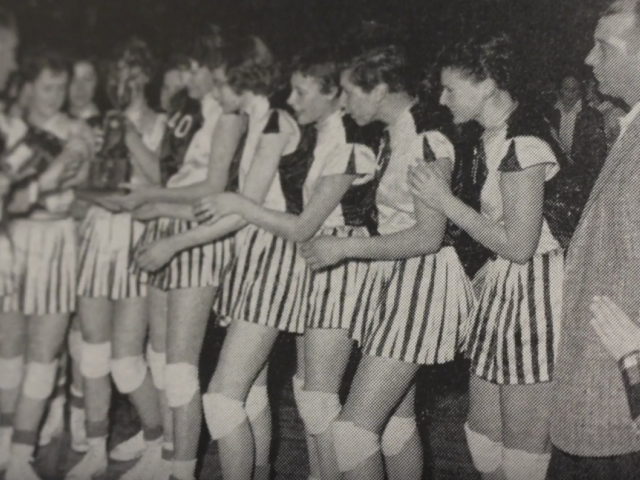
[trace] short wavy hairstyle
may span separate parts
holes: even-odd
[[[147,43],[143,40],[137,37],[133,37],[117,46],[112,59],[116,62],[123,61],[130,67],[139,67],[149,78],[153,78],[157,72],[158,66],[158,60],[151,50]]]
[[[467,77],[479,82],[489,79],[493,80],[498,88],[513,95],[517,89],[518,66],[512,40],[507,34],[501,34],[484,39],[477,37],[458,43],[442,52],[438,61],[439,70],[447,68],[453,69],[463,72]]]
[[[48,70],[55,74],[67,74],[70,78],[71,72],[71,64],[68,58],[59,51],[46,47],[40,47],[26,53],[20,70],[21,75],[25,83],[30,83],[36,81],[45,70]]]
[[[410,63],[405,49],[398,45],[389,45],[372,49],[356,57],[344,66],[350,73],[350,81],[367,93],[371,92],[375,87],[381,84],[386,84],[390,93],[406,92],[412,95],[416,93],[417,79],[414,69]]]
[[[341,65],[336,58],[335,51],[330,46],[325,45],[308,48],[298,55],[294,57],[291,63],[290,70],[291,74],[298,73],[306,77],[311,77],[318,81],[320,85],[320,90],[323,94],[327,94],[335,89],[339,93],[341,89],[340,85]]]
[[[271,53],[262,40],[254,36],[248,36],[240,39],[226,46],[223,51],[222,64],[225,68],[228,84],[238,94],[249,90],[257,95],[270,96],[281,87],[282,77],[280,67],[274,60]]]

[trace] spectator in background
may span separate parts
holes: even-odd
[[[574,76],[566,76],[562,81],[558,102],[555,107],[555,113],[551,121],[558,134],[559,143],[572,164],[595,180],[604,162],[607,151],[607,144],[604,127],[604,119],[602,113],[588,104],[584,98],[583,87],[580,81]]]
[[[598,84],[594,77],[587,80],[585,87],[585,98],[590,106],[600,111],[603,116],[604,122],[604,129],[607,142],[607,148],[610,149],[618,137],[620,130],[620,120],[625,114],[624,110],[602,95],[598,90]]]

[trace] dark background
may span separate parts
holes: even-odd
[[[280,58],[286,59],[306,44],[342,37],[352,31],[383,22],[390,34],[409,39],[427,66],[443,45],[467,35],[474,30],[506,30],[512,33],[525,56],[531,82],[547,85],[566,73],[576,70],[581,74],[583,60],[590,49],[592,32],[599,13],[610,0],[0,0],[18,15],[24,48],[44,43],[70,49],[79,47],[99,55],[106,55],[115,43],[135,34],[149,41],[158,55],[169,55],[200,23],[209,22],[261,35]]]

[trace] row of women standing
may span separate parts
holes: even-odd
[[[212,438],[217,441],[224,479],[270,478],[271,417],[266,382],[270,353],[280,331],[297,333],[298,367],[293,381],[296,404],[305,426],[311,478],[422,478],[423,462],[414,409],[415,379],[419,366],[446,363],[466,349],[472,364],[471,403],[466,432],[474,464],[485,478],[544,479],[548,460],[548,398],[560,310],[563,252],[545,217],[544,184],[559,171],[554,144],[543,123],[512,96],[513,64],[508,38],[460,44],[442,59],[442,103],[450,109],[458,125],[475,119],[485,130],[471,157],[465,159],[418,105],[411,65],[401,47],[388,46],[370,50],[342,65],[326,49],[312,48],[293,63],[288,102],[296,118],[268,102],[278,85],[278,66],[263,43],[254,37],[225,43],[203,35],[194,50],[189,78],[189,97],[169,120],[156,156],[156,128],[142,129],[140,152],[128,143],[141,171],[133,177],[128,195],[100,197],[83,225],[79,275],[82,334],[81,360],[90,450],[69,478],[88,478],[105,470],[109,374],[120,391],[129,395],[140,414],[148,449],[126,478],[194,478],[202,410]],[[229,328],[208,392],[201,397],[197,367],[206,325],[212,308]],[[354,341],[364,352],[345,405],[341,405],[338,392]],[[456,251],[492,253],[475,279],[478,298]],[[25,380],[15,422],[14,445],[21,444],[24,431],[35,432],[41,411],[31,416],[28,428],[19,422],[33,383]],[[37,478],[26,456],[12,455],[7,478]],[[45,305],[59,312],[60,278],[50,274]],[[143,181],[146,159],[159,158],[158,176]],[[35,360],[28,357],[26,378],[34,374]],[[40,362],[53,371],[52,357]],[[148,329],[149,347],[142,350]]]

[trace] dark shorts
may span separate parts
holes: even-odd
[[[581,457],[568,454],[554,447],[550,464],[547,476],[547,480],[636,480],[640,479],[640,452],[617,456],[609,457]]]

